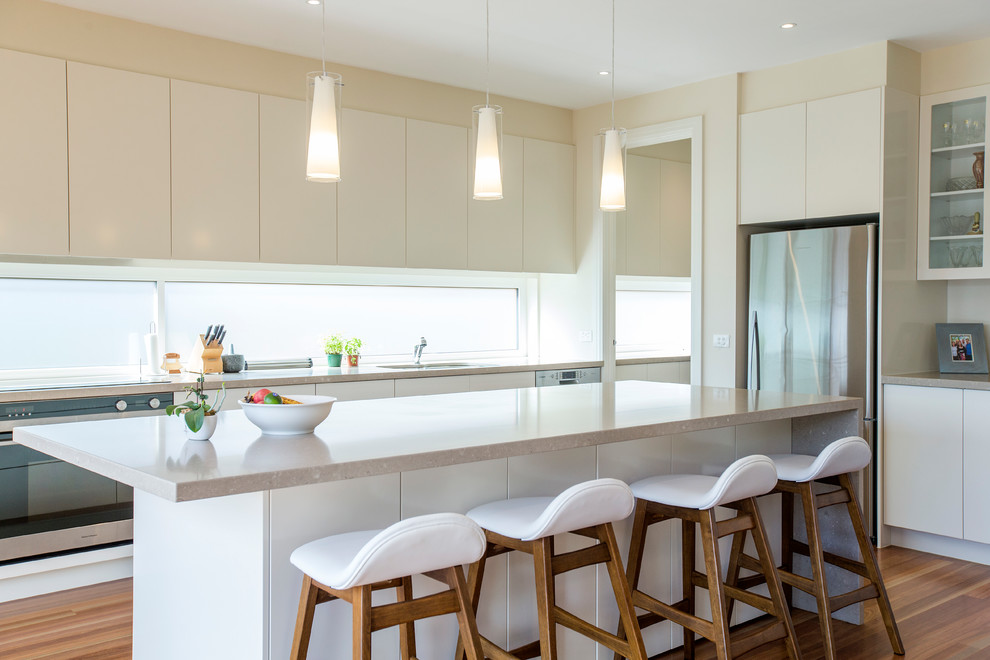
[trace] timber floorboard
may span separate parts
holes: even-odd
[[[866,604],[866,620],[862,627],[835,621],[836,642],[841,660],[887,660],[902,657],[908,660],[958,660],[966,658],[990,660],[990,567],[891,546],[878,551],[879,562],[907,652],[906,656],[894,656],[875,603]],[[0,604],[0,657],[4,660],[112,660],[131,658],[131,580],[122,580]],[[822,642],[816,615],[795,609],[794,619],[804,660],[817,660],[823,657]],[[748,660],[781,660],[787,657],[782,642],[759,648],[742,657]],[[700,660],[715,658],[714,649],[708,642],[698,644],[696,657]],[[656,657],[665,660],[681,660],[679,649]]]

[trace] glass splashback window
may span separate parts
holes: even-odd
[[[156,286],[155,282],[0,278],[0,298],[3,302],[4,316],[0,329],[0,372],[18,370],[83,367],[124,367],[138,364],[142,354],[143,338],[155,318]]]
[[[210,323],[223,323],[228,333],[224,345],[229,348],[231,344],[249,360],[290,359],[322,356],[321,337],[334,332],[363,339],[362,356],[411,355],[413,347],[423,335],[429,343],[425,355],[450,354],[506,354],[520,350],[518,288],[468,288],[409,286],[167,282],[164,287],[167,345],[181,352],[189,350],[198,334],[205,332]]]
[[[691,292],[683,290],[674,291],[616,290],[616,353],[646,352],[657,355],[672,356],[690,355],[691,330]]]

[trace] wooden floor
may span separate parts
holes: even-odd
[[[898,548],[879,550],[880,564],[893,605],[909,660],[929,659],[954,660],[965,658],[990,658],[990,567]],[[97,660],[131,658],[131,580],[114,582],[8,603],[0,604],[0,657],[4,660],[50,659]],[[836,622],[837,643],[842,660],[869,660],[894,658],[875,605],[867,608],[867,621],[862,627]],[[796,610],[794,616],[804,659],[815,660],[822,657],[820,637],[816,616]],[[745,656],[749,660],[774,660],[787,657],[782,644],[760,648]],[[710,645],[699,646],[698,660],[716,657]],[[661,657],[676,660],[682,656],[677,650]]]

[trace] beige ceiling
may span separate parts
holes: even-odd
[[[919,51],[990,36],[990,0],[631,0],[616,0],[615,95],[622,98],[731,73],[756,70],[890,39]],[[597,72],[610,69],[609,0],[491,0],[491,88],[494,93],[571,108],[587,107],[608,100],[610,79]],[[485,89],[484,0],[328,0],[328,60],[471,89]],[[318,58],[320,54],[320,7],[308,5],[305,0],[54,0],[60,4],[264,48]],[[783,31],[779,25],[794,21],[799,27]]]

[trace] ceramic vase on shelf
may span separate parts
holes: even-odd
[[[199,431],[193,432],[183,420],[183,424],[187,437],[191,440],[209,440],[216,431],[218,420],[218,415],[206,415],[203,420],[203,424]]]
[[[972,169],[974,177],[976,181],[976,188],[984,188],[984,151],[974,152],[975,160]]]

